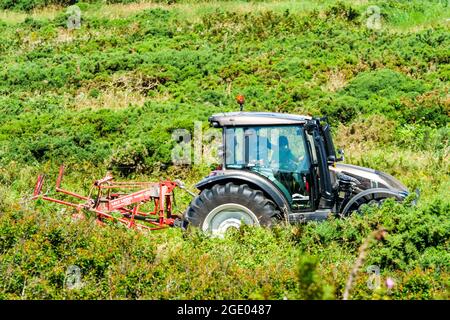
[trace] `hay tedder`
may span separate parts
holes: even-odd
[[[60,166],[55,191],[80,200],[76,203],[50,197],[46,194],[41,194],[44,182],[44,175],[39,175],[35,187],[32,200],[41,199],[61,204],[75,208],[77,212],[73,217],[82,217],[81,213],[82,209],[96,214],[98,224],[102,224],[107,221],[119,222],[130,228],[135,228],[141,230],[156,230],[176,225],[181,220],[181,216],[173,214],[174,190],[177,186],[184,190],[184,184],[180,180],[172,181],[168,180],[157,182],[119,182],[115,181],[112,175],[108,173],[102,178],[95,181],[90,189],[88,196],[84,196],[61,188],[61,185],[64,172],[64,166]],[[149,211],[141,208],[150,207]]]

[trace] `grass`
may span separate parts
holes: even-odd
[[[130,3],[119,3],[104,5],[97,3],[81,3],[82,15],[91,18],[103,18],[114,19],[128,17],[144,10],[155,9],[173,10],[182,13],[183,18],[192,22],[197,21],[201,16],[219,10],[241,13],[264,12],[268,11],[282,13],[286,11],[296,14],[306,14],[316,10],[323,10],[337,1],[330,0],[322,1],[313,0],[291,1],[260,1],[254,2],[234,1],[183,1],[167,4],[156,1],[138,1]],[[447,25],[450,18],[450,5],[444,0],[436,0],[427,2],[417,1],[412,1],[420,10],[413,11],[405,10],[405,6],[401,6],[402,2],[389,8],[389,21],[383,21],[384,28],[395,32],[416,31],[443,24]],[[12,24],[22,23],[27,17],[42,21],[54,19],[58,13],[65,11],[67,7],[57,6],[50,6],[36,9],[29,13],[6,10],[0,11],[0,20]],[[343,0],[339,2],[359,8],[363,11],[372,5],[377,5],[364,0],[356,1]],[[385,11],[383,5],[391,5],[393,1],[380,1],[380,13],[382,17]]]
[[[347,277],[357,257],[359,246],[374,229],[386,227],[390,237],[370,244],[367,258],[352,287],[351,299],[448,299],[449,205],[450,176],[448,115],[450,109],[448,93],[449,74],[447,8],[441,2],[418,2],[380,1],[383,28],[379,31],[366,29],[366,8],[373,3],[366,1],[320,1],[216,2],[178,2],[170,5],[150,2],[104,5],[97,2],[79,4],[83,13],[82,28],[67,31],[64,7],[37,8],[30,12],[4,11],[0,13],[0,111],[0,277],[0,299],[136,299],[140,298],[189,299],[261,299],[341,299]],[[202,121],[205,131],[209,114],[237,109],[233,96],[239,93],[246,95],[246,110],[285,112],[329,116],[338,147],[344,147],[347,162],[391,173],[412,190],[421,189],[421,198],[417,207],[388,203],[380,209],[368,208],[365,215],[270,230],[245,228],[224,240],[212,240],[193,230],[187,233],[174,229],[144,235],[112,226],[108,228],[93,227],[90,220],[73,222],[69,212],[49,203],[28,201],[38,172],[49,174],[45,189],[51,187],[61,161],[68,165],[64,187],[85,194],[93,181],[110,169],[120,180],[182,179],[190,189],[211,170],[209,163],[184,168],[170,165],[174,129],[185,128],[192,133],[195,121]],[[81,268],[83,287],[74,291],[65,287],[66,270],[73,264]],[[381,267],[382,286],[372,292],[366,284],[370,264]],[[177,210],[183,211],[191,199],[188,194],[177,192]],[[395,279],[394,291],[388,291],[383,282],[389,277]]]

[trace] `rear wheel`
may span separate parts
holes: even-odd
[[[273,202],[265,197],[262,191],[252,189],[247,184],[238,185],[230,182],[224,185],[215,185],[210,189],[204,189],[191,203],[185,214],[184,218],[187,223],[200,228],[204,231],[215,236],[223,237],[228,230],[233,229],[237,229],[243,224],[257,226],[271,227],[280,219],[280,213]]]

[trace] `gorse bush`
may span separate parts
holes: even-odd
[[[449,38],[444,29],[436,28],[431,35],[427,30],[404,35],[373,34],[375,44],[367,40],[367,30],[342,20],[347,5],[330,8],[326,18],[313,13],[302,15],[286,12],[255,12],[250,14],[224,10],[203,15],[201,22],[187,22],[175,11],[160,9],[146,10],[130,17],[112,20],[89,16],[84,17],[82,29],[73,31],[70,41],[59,42],[58,35],[65,26],[65,20],[26,20],[13,37],[12,28],[6,26],[2,60],[5,66],[0,73],[0,91],[3,95],[0,107],[4,114],[0,136],[4,137],[1,161],[6,163],[12,158],[24,161],[47,161],[63,154],[70,160],[86,160],[95,163],[109,161],[113,148],[124,145],[124,141],[144,137],[136,132],[146,116],[149,120],[155,114],[132,103],[137,98],[156,106],[162,104],[175,110],[177,105],[183,104],[185,119],[205,120],[213,112],[235,109],[233,95],[243,92],[247,98],[247,109],[327,115],[332,124],[349,123],[359,116],[377,113],[402,124],[445,127],[448,116],[446,99],[441,89],[446,78],[442,64],[445,60],[445,40]],[[145,148],[155,148],[152,144],[165,147],[163,151],[147,150],[146,168],[154,161],[168,162],[168,144],[151,142],[168,138],[170,131],[158,125],[166,122],[172,128],[173,112],[167,111],[158,115],[159,123],[146,135]],[[104,106],[116,103],[120,96],[123,109],[116,111],[82,111],[99,102]],[[339,76],[339,81],[326,76],[334,72]],[[16,46],[23,47],[22,54],[17,54]],[[324,37],[331,37],[335,42],[323,41]],[[25,31],[32,29],[35,40]],[[131,92],[133,96],[131,103],[126,98]],[[119,39],[110,29],[123,35]],[[43,133],[50,137],[36,139]],[[183,125],[188,128],[193,126],[186,121]],[[417,58],[410,60],[409,51]]]
[[[41,8],[51,5],[58,6],[68,6],[80,3],[111,3],[109,4],[118,3],[124,3],[124,4],[128,3],[137,2],[132,0],[85,0],[81,1],[77,0],[0,0],[0,9],[12,9],[26,11],[31,11],[32,9]]]
[[[398,72],[387,69],[381,69],[371,72],[365,72],[360,74],[351,81],[345,88],[345,92],[351,96],[362,100],[371,98],[371,96],[378,95],[387,98],[391,98],[400,95],[404,97],[409,95],[416,96],[426,91],[425,86],[420,81],[414,80]]]
[[[185,105],[158,107],[152,104],[146,104],[146,106],[114,111],[104,109],[95,111],[87,110],[76,112],[54,113],[53,118],[48,114],[37,116],[30,118],[26,117],[16,121],[13,128],[7,123],[0,128],[0,132],[6,134],[14,130],[17,134],[16,141],[12,140],[7,149],[2,151],[2,163],[6,164],[12,160],[31,163],[60,159],[67,162],[88,161],[95,163],[111,162],[112,167],[121,170],[141,171],[158,163],[170,164],[171,160],[171,151],[175,143],[172,134],[175,129],[184,128],[192,130],[193,126],[191,108]],[[206,118],[213,108],[200,107],[194,112],[198,114],[203,113]],[[167,115],[179,112],[180,116],[175,120],[171,120]],[[41,136],[38,140],[34,139],[35,134]]]
[[[388,201],[380,210],[368,207],[361,216],[356,215],[344,220],[334,219],[324,222],[292,227],[280,226],[271,231],[246,227],[222,239],[213,239],[195,230],[183,234],[177,229],[145,234],[113,226],[98,227],[92,220],[72,220],[69,212],[49,212],[47,205],[37,204],[40,213],[20,210],[2,215],[0,221],[2,258],[0,268],[2,276],[1,293],[3,298],[45,298],[49,299],[74,298],[88,299],[109,298],[212,298],[216,299],[251,298],[283,298],[320,299],[339,298],[358,248],[371,231],[378,226],[385,226],[388,232],[386,239],[372,243],[363,268],[357,277],[352,291],[353,297],[368,298],[377,293],[385,297],[432,298],[447,298],[449,247],[449,205],[437,200],[427,208],[413,208],[407,204],[401,205]],[[364,270],[371,265],[378,265],[383,282],[388,277],[395,278],[395,287],[387,293],[384,283],[376,293],[364,285],[369,276]],[[80,288],[67,288],[67,270],[71,265],[80,268]]]
[[[381,30],[368,29],[369,3],[327,1],[226,3],[162,0],[157,7],[125,1],[0,1],[0,9],[13,9],[0,17],[0,256],[0,299],[135,299],[139,298],[188,299],[214,298],[219,299],[341,299],[360,246],[373,230],[386,227],[388,234],[384,240],[371,242],[364,262],[349,292],[352,299],[449,299],[449,225],[448,92],[449,72],[447,8],[442,1],[379,1]],[[195,230],[184,233],[175,228],[145,235],[116,226],[98,227],[89,219],[72,221],[70,212],[52,204],[28,201],[39,171],[54,177],[60,164],[66,163],[65,187],[86,194],[93,180],[109,170],[119,179],[156,180],[181,178],[192,191],[196,182],[208,174],[211,165],[174,166],[171,159],[178,128],[194,133],[194,121],[201,121],[205,131],[210,114],[238,110],[234,96],[245,94],[245,111],[268,111],[329,117],[337,147],[346,150],[346,162],[392,173],[411,190],[421,189],[418,206],[386,202],[381,209],[368,206],[361,215],[298,226],[280,226],[272,230],[244,228],[222,240],[210,238]],[[80,29],[67,30],[68,6],[76,2],[82,12]],[[71,289],[68,271],[74,265],[81,273],[81,287]],[[367,284],[372,266],[380,268],[380,287],[370,289]],[[192,197],[176,192],[176,213],[182,213]],[[389,277],[396,283],[390,290],[384,282]]]

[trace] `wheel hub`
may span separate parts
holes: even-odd
[[[258,220],[255,214],[250,210],[244,206],[238,204],[232,203],[224,204],[217,207],[210,212],[205,219],[202,227],[203,231],[208,232],[214,236],[223,238],[227,230],[231,228],[239,229],[242,224],[259,226]]]
[[[241,225],[241,221],[237,219],[233,218],[226,220],[221,223],[220,224],[218,227],[218,233],[223,234],[225,234],[227,230],[232,229],[239,229]]]

